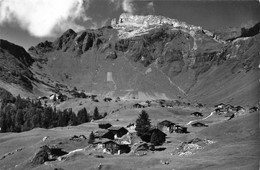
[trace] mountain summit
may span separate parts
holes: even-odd
[[[111,25],[114,26],[118,25],[119,26],[126,25],[140,27],[146,27],[148,28],[150,26],[159,26],[164,24],[168,24],[174,27],[175,28],[180,28],[192,30],[200,30],[203,28],[196,26],[190,25],[184,22],[179,21],[175,19],[167,18],[169,17],[160,16],[148,15],[144,16],[140,15],[133,15],[128,13],[124,13],[120,15],[118,22],[115,21],[115,19],[112,20]]]
[[[201,31],[202,27],[190,25],[184,22],[179,21],[175,19],[172,19],[167,17],[150,15],[145,16],[139,15],[134,15],[126,13],[122,13],[124,14],[121,14],[118,21],[117,22],[114,18],[111,22],[111,26],[119,31],[120,38],[128,38],[144,34],[147,34],[150,30],[161,27],[163,25],[168,25],[172,27],[172,29],[181,30],[185,31],[186,32],[190,32],[194,35],[194,32]],[[208,31],[204,31],[207,32],[210,36],[214,35]]]

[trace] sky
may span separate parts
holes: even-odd
[[[241,27],[253,24],[260,21],[260,4],[259,0],[148,0],[64,0],[0,0],[0,39],[5,39],[11,42],[22,46],[26,49],[39,43],[46,40],[53,41],[69,28],[71,28],[77,32],[82,31],[89,28],[94,29],[110,24],[112,18],[118,18],[123,13],[130,13],[136,15],[160,15],[180,20],[196,26],[201,26],[206,29],[214,29],[230,27]]]

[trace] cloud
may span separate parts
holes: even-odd
[[[135,10],[135,8],[133,4],[133,0],[123,0],[122,3],[122,8],[125,12],[133,14]]]
[[[116,11],[120,9],[122,5],[122,0],[109,0],[109,2],[111,2],[114,6],[115,4],[115,9],[113,10],[117,10]]]
[[[9,24],[17,24],[23,29],[28,31],[32,36],[39,37],[47,37],[56,36],[57,33],[63,32],[69,28],[71,28],[76,31],[80,31],[84,29],[83,26],[76,23],[77,20],[81,20],[86,21],[90,19],[85,14],[85,9],[87,9],[89,4],[89,0],[28,0],[0,0],[0,25]]]
[[[92,29],[95,29],[100,28],[106,26],[110,24],[111,18],[107,18],[103,20],[102,20],[99,22],[91,22],[92,25],[88,28]]]
[[[155,10],[154,7],[154,3],[152,1],[148,3],[146,8],[147,8],[148,13],[153,14]]]
[[[115,10],[117,10],[121,8],[124,12],[131,13],[132,15],[135,11],[134,2],[133,4],[134,0],[108,0],[115,5]]]

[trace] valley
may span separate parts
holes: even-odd
[[[232,170],[245,169],[252,170],[259,169],[259,78],[260,39],[259,23],[249,29],[244,29],[241,35],[223,37],[228,32],[211,32],[200,27],[166,17],[149,15],[145,16],[122,14],[118,20],[112,20],[111,25],[96,29],[89,29],[79,32],[69,29],[54,41],[45,41],[29,48],[27,52],[21,47],[5,40],[0,40],[0,169],[29,169],[54,170],[79,169],[128,170],[132,169],[175,170],[217,170],[221,169]]]

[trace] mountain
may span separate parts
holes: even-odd
[[[258,65],[260,36],[257,32],[257,25],[252,28],[245,29],[243,33],[233,40],[226,41],[213,33],[198,26],[194,26],[177,20],[161,16],[142,16],[126,14],[122,14],[117,21],[113,18],[111,25],[97,29],[89,29],[77,33],[70,28],[53,42],[46,41],[28,49],[29,55],[23,48],[2,40],[0,41],[1,57],[1,79],[6,82],[18,84],[29,90],[36,89],[40,90],[41,86],[33,86],[32,82],[42,83],[50,90],[57,84],[62,84],[71,88],[76,87],[85,91],[114,97],[119,96],[126,99],[181,99],[186,101],[213,104],[221,102],[227,102],[235,104],[256,104],[259,93],[257,71]]]
[[[7,83],[13,83],[19,85],[28,90],[31,91],[33,87],[31,81],[33,78],[33,74],[30,70],[29,67],[33,64],[34,60],[22,47],[16,45],[9,42],[5,40],[0,40],[0,80],[1,80]]]

